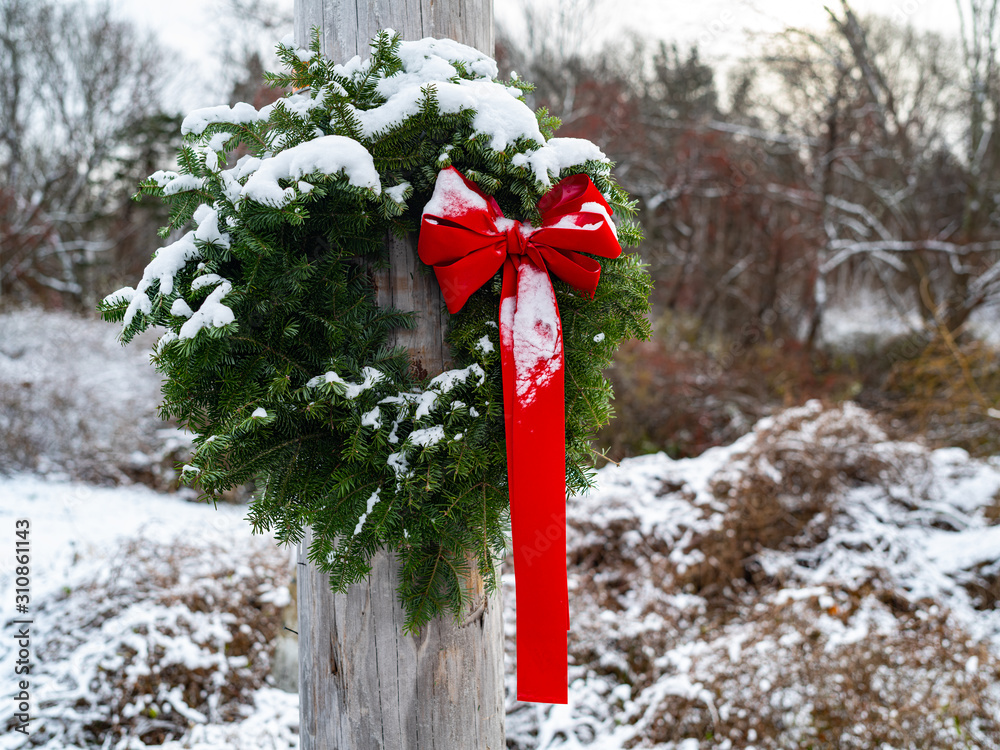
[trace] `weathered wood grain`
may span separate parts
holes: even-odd
[[[479,613],[475,605],[465,625],[448,620],[435,620],[416,636],[402,635],[403,612],[395,597],[399,568],[389,553],[377,553],[369,582],[352,587],[346,595],[331,593],[326,576],[302,565],[298,588],[300,668],[300,733],[302,750],[502,750],[504,746],[504,717],[502,611],[499,597],[478,601],[486,607]]]
[[[309,564],[303,552],[310,542],[308,535],[300,549],[298,585],[301,750],[502,750],[504,746],[503,627],[500,597],[485,600],[480,579],[470,584],[476,588],[466,624],[438,619],[415,636],[402,635],[403,611],[396,598],[398,567],[391,555],[383,551],[373,558],[371,579],[342,595],[331,593],[327,577]],[[429,36],[452,38],[493,55],[492,0],[295,0],[296,42],[304,45],[313,26],[321,27],[324,53],[340,61],[368,53],[368,41],[380,28],[394,28],[408,41]],[[414,236],[401,240],[389,238],[390,269],[377,275],[379,305],[420,313],[417,330],[396,332],[394,342],[409,349],[417,374],[430,377],[452,366],[443,338],[448,319],[435,278],[422,270],[416,254]]]
[[[493,0],[348,0],[295,0],[295,36],[298,43],[303,44],[309,40],[312,27],[322,28],[323,53],[339,61],[345,61],[357,54],[366,56],[370,39],[381,29],[391,28],[400,33],[405,40],[415,40],[430,36],[450,38],[471,46],[492,56],[494,47],[493,28]]]

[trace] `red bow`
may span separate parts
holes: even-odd
[[[565,427],[564,360],[560,319],[549,271],[590,297],[595,293],[601,265],[580,251],[612,259],[621,253],[607,203],[586,174],[564,178],[539,201],[540,228],[505,218],[495,200],[452,167],[439,173],[432,198],[424,210],[417,251],[422,261],[433,267],[450,313],[458,312],[472,293],[488,282],[503,267],[500,315],[501,366],[503,383],[514,564],[516,574],[518,693],[519,700],[555,703],[567,703],[567,631],[569,627],[565,534]]]

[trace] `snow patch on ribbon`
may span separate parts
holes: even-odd
[[[518,271],[517,296],[503,301],[512,305],[514,314],[507,313],[511,319],[510,333],[515,365],[517,397],[523,405],[531,404],[535,399],[536,390],[544,386],[562,369],[563,357],[558,310],[554,293],[548,274],[530,263],[522,263]]]
[[[561,217],[556,223],[547,225],[545,228],[552,228],[561,229],[565,228],[572,229],[590,231],[595,231],[602,226],[602,222],[588,223],[580,223],[585,221],[580,214],[568,214]]]
[[[423,215],[429,215],[445,218],[458,218],[470,213],[481,212],[488,212],[488,205],[486,199],[480,194],[470,189],[462,177],[457,171],[449,170],[439,172],[431,199],[424,207]]]
[[[582,204],[580,211],[596,213],[602,215],[611,229],[616,239],[618,238],[617,228],[614,222],[613,222],[604,205],[595,201],[596,202],[586,202]]]
[[[516,228],[522,236],[526,239],[530,238],[539,229],[526,222],[521,222],[504,217],[498,217],[494,222],[499,232],[506,233],[512,229]]]

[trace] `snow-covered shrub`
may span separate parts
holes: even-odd
[[[926,345],[921,338],[912,339],[922,345],[903,350],[893,358],[884,384],[885,404],[892,415],[903,422],[909,430],[917,432],[936,445],[960,446],[976,455],[992,455],[1000,451],[1000,411],[1000,368],[996,367],[1000,351],[989,343],[981,341],[945,341],[939,336]]]
[[[31,681],[38,701],[32,723],[31,744],[55,748],[106,746],[140,748],[191,737],[191,733],[245,719],[254,712],[255,693],[268,684],[274,645],[283,625],[281,610],[291,602],[289,557],[267,540],[257,540],[248,548],[234,549],[220,545],[157,544],[139,539],[123,547],[99,576],[38,604],[35,616],[39,674]]]
[[[721,529],[706,536],[695,536],[687,547],[704,555],[706,559],[690,567],[678,582],[693,583],[699,592],[709,585],[731,586],[733,581],[752,578],[756,571],[754,556],[763,549],[807,547],[826,535],[825,526],[837,497],[853,486],[901,480],[900,452],[881,447],[889,439],[869,413],[850,402],[825,410],[818,401],[812,401],[803,407],[787,410],[759,423],[745,449],[734,454],[725,468],[716,473],[709,484],[712,494],[725,509]],[[904,462],[911,465],[918,459],[908,453]]]
[[[965,585],[971,596],[976,607],[983,610],[997,609],[1000,605],[1000,557],[994,561],[977,566],[973,571],[973,575]]]
[[[600,489],[569,504],[571,703],[545,710],[508,701],[508,743],[519,750],[589,747],[738,750],[773,748],[1000,748],[1000,614],[994,596],[1000,532],[995,508],[1000,487],[1000,462],[973,459],[962,449],[931,450],[918,444],[890,441],[869,413],[850,403],[831,409],[812,402],[762,421],[734,445],[709,450],[697,458],[673,461],[662,454],[629,459],[599,472]]]
[[[65,313],[28,309],[0,312],[0,471],[33,471],[104,483],[140,481],[163,489],[175,483],[173,464],[189,452],[189,439],[154,416],[159,397],[160,377],[149,364],[149,349],[141,347],[123,351],[113,331],[99,321]]]
[[[801,590],[767,597],[738,618],[716,629],[697,648],[673,649],[656,665],[662,677],[630,706],[637,736],[624,747],[661,747],[664,742],[680,743],[687,738],[709,737],[715,740],[709,747],[801,748],[810,747],[867,750],[871,748],[996,748],[1000,739],[1000,699],[995,688],[999,662],[984,643],[975,639],[941,608],[929,602],[911,607],[860,592]]]
[[[812,398],[837,401],[854,396],[867,382],[853,359],[818,358],[792,339],[772,339],[760,324],[748,324],[749,328],[730,338],[702,340],[699,321],[676,312],[663,315],[658,321],[654,339],[647,342],[631,341],[620,349],[609,375],[614,385],[616,420],[598,434],[597,443],[613,457],[642,454],[662,450],[674,457],[695,457],[711,447],[729,444],[748,432],[759,419]]]

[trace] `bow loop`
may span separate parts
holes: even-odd
[[[610,216],[612,211],[607,201],[587,175],[578,174],[563,179],[539,201],[538,208],[543,218],[543,225],[547,222],[549,217],[575,213],[586,210],[587,204],[593,204],[600,207],[599,213],[603,212]]]
[[[537,228],[504,217],[496,201],[452,166],[439,173],[434,192],[423,213],[418,249],[420,259],[435,269],[449,312],[456,313],[463,307],[469,296],[495,275],[506,259],[527,255],[540,268],[547,269],[588,296],[593,296],[599,279],[601,265],[581,252],[610,258],[617,257],[621,251],[611,218],[611,208],[587,175],[574,175],[561,181],[538,202],[543,224]]]

